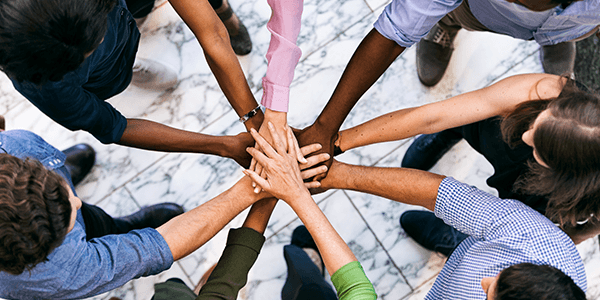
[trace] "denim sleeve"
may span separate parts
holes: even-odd
[[[13,80],[13,84],[17,90],[46,115],[69,130],[82,130],[87,131],[93,135],[100,141],[105,144],[119,142],[127,124],[126,118],[110,104],[84,89],[81,84],[77,82],[78,78],[66,78],[59,82],[50,82],[42,86],[38,86],[28,82],[17,82]]]
[[[108,235],[85,242],[85,237],[78,236],[83,240],[75,239],[67,240],[60,246],[69,248],[69,252],[62,252],[62,257],[49,257],[50,262],[53,262],[61,274],[63,285],[51,298],[64,299],[70,299],[88,297],[102,293],[119,287],[135,278],[157,274],[169,268],[173,262],[171,251],[163,238],[156,230],[149,228],[139,230],[135,230],[126,234]]]
[[[556,230],[556,226],[548,219],[531,208],[516,200],[508,199],[501,199],[476,188],[447,177],[442,182],[439,187],[435,208],[435,215],[449,225],[464,233],[474,237],[489,240],[511,236],[539,234],[541,232],[551,232]]]
[[[393,0],[384,10],[374,25],[375,29],[382,35],[387,38],[394,41],[401,46],[408,48],[425,36],[438,21],[461,4],[463,0]]]

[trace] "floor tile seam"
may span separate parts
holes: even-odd
[[[343,34],[349,30],[356,25],[360,23],[366,19],[368,17],[374,13],[375,12],[371,11],[370,12],[366,14],[359,19],[358,20],[339,32],[332,38],[328,40],[321,45],[316,48],[312,51],[307,53],[299,62],[299,64],[304,62],[305,61],[312,55],[329,45]],[[367,8],[371,9],[367,4]]]
[[[358,208],[352,199],[344,189],[342,192],[346,197],[357,212],[371,233],[376,240],[379,245],[383,250],[392,264],[398,271],[402,278],[406,284],[411,290],[409,294],[415,291],[406,277],[402,272],[400,267],[396,263],[393,259],[390,254],[376,234],[364,216]]]
[[[118,190],[125,187],[126,185],[130,183],[140,175],[149,169],[154,166],[160,161],[162,160],[170,154],[181,154],[179,153],[164,153],[164,155],[163,155],[138,172],[130,178],[125,181],[124,182],[113,189],[108,193],[93,204],[96,205],[103,201],[112,195]]]
[[[414,294],[414,292],[425,286],[427,284],[432,280],[438,276],[440,272],[438,272],[434,275],[433,275],[425,280],[421,284],[416,287],[414,291],[400,299],[400,300],[404,300],[407,299]]]
[[[374,11],[373,7],[372,9],[368,2],[367,0],[363,0],[363,1],[371,11],[371,12],[375,12]]]
[[[512,65],[503,72],[497,76],[495,77],[486,84],[485,87],[489,86],[494,83],[494,82],[500,78],[505,75],[516,67],[521,64],[527,59],[531,57],[533,55],[537,53],[539,53],[539,49],[538,49],[527,55],[519,61]]]
[[[374,162],[370,165],[368,166],[375,166],[378,164],[393,153],[394,152],[402,147],[408,143],[413,141],[414,139],[414,137],[410,137],[412,138],[406,138],[404,142],[400,142],[402,143],[396,147],[395,147],[386,154],[381,157]]]
[[[300,218],[296,215],[292,220],[283,226],[279,229],[275,231],[270,235],[266,238],[266,241],[272,238],[280,233],[286,228]],[[337,193],[340,190],[336,190],[321,200],[317,202],[316,201],[317,205],[328,199],[333,195]]]

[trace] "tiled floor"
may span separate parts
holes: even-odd
[[[169,154],[132,149],[114,145],[102,145],[87,133],[68,131],[47,118],[18,94],[2,74],[0,80],[0,113],[6,116],[8,129],[28,129],[40,135],[57,147],[64,148],[79,142],[91,143],[97,151],[97,162],[92,172],[76,190],[85,202],[99,205],[115,216],[126,215],[146,205],[167,201],[179,203],[190,209],[207,201],[232,185],[242,176],[241,168],[233,161],[213,156],[192,154]],[[173,66],[179,73],[180,81],[175,89],[160,93],[147,91],[132,87],[109,101],[127,116],[146,118],[180,128],[212,134],[236,134],[243,129],[211,74],[200,48],[193,35],[168,4],[160,0],[160,5],[143,25],[139,56],[154,59]],[[443,258],[420,247],[404,234],[398,223],[399,217],[409,206],[366,194],[336,190],[315,197],[327,216],[360,260],[381,299],[422,299],[445,262]],[[482,87],[512,74],[541,71],[536,44],[495,35],[461,31],[455,43],[456,50],[444,79],[434,88],[424,88],[416,77],[414,48],[408,49],[366,94],[347,118],[344,129],[393,110],[424,104]],[[299,129],[310,124],[325,105],[354,50],[369,31],[387,0],[305,0],[303,25],[298,42],[303,52],[291,91],[289,123]],[[285,203],[279,203],[266,231],[267,241],[257,262],[250,274],[250,280],[239,299],[278,299],[285,279],[286,269],[281,248],[289,242],[291,232],[301,222]],[[224,246],[227,229],[241,225],[244,214],[234,219],[228,226],[198,251],[174,264],[171,269],[159,275],[135,280],[114,291],[94,297],[101,300],[116,296],[126,299],[150,299],[154,283],[177,275],[192,287],[207,269],[217,261]],[[265,27],[271,11],[264,0],[231,0],[232,5],[251,33],[255,47],[250,55],[239,58],[257,100],[261,95],[261,81],[266,69],[265,55],[270,37]],[[432,170],[450,176],[493,192],[484,182],[492,170],[485,160],[461,141]],[[363,165],[398,166],[411,139],[353,150],[340,156],[340,160]],[[578,246],[587,266],[590,299],[600,298],[600,256],[597,238]]]

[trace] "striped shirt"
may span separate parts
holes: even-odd
[[[515,200],[503,200],[448,177],[439,186],[435,209],[435,214],[449,225],[470,236],[459,245],[448,260],[425,299],[485,299],[486,295],[480,284],[483,277],[493,277],[509,266],[521,263],[531,263],[539,265],[550,265],[560,270],[573,279],[575,283],[584,291],[588,288],[583,262],[574,244],[568,236],[548,219],[531,208]]]

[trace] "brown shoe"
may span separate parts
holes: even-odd
[[[437,23],[431,30],[426,37],[421,40],[417,45],[417,51],[416,62],[419,80],[426,86],[434,86],[440,81],[448,65],[453,49],[453,42],[459,29],[453,30],[451,31],[442,29]]]
[[[200,279],[194,290],[194,292],[197,296],[198,295],[201,289],[206,283],[208,280],[208,279],[217,265],[217,263],[215,263],[212,267],[207,270]]]

